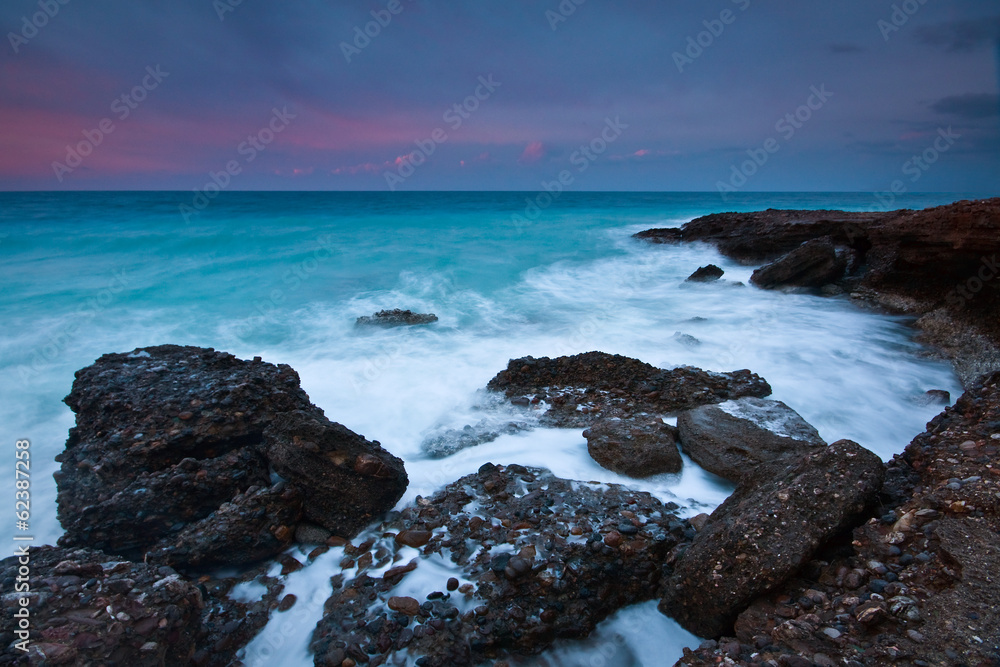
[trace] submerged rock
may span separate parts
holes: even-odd
[[[494,420],[484,419],[473,425],[467,425],[460,429],[449,429],[425,438],[421,444],[421,449],[429,456],[433,458],[442,458],[453,454],[466,448],[491,442],[503,435],[511,435],[531,430],[534,425],[526,421],[509,421],[498,423]]]
[[[67,533],[59,540],[62,546],[87,546],[141,561],[148,552],[170,564],[242,563],[280,553],[294,538],[296,524],[304,514],[312,519],[340,508],[337,527],[357,531],[378,512],[389,510],[405,489],[406,479],[401,462],[380,447],[327,420],[299,386],[299,377],[289,366],[240,360],[229,354],[209,349],[165,345],[101,357],[95,364],[77,372],[72,391],[65,401],[77,415],[64,451],[57,458],[58,516]],[[323,424],[320,444],[303,442],[291,413],[301,420]],[[286,484],[272,485],[270,467],[290,476]],[[393,493],[374,494],[371,479],[393,489]],[[354,456],[349,462],[338,462],[333,450]]]
[[[706,265],[708,266],[701,267],[691,274],[686,280],[686,282],[711,282],[720,279],[724,274],[724,270],[713,264]]]
[[[717,373],[686,366],[665,370],[632,358],[599,352],[589,352],[555,359],[527,357],[510,361],[507,368],[494,377],[487,386],[490,390],[502,392],[512,401],[545,402],[549,409],[540,416],[541,425],[561,427],[586,427],[601,417],[618,417],[626,419],[643,414],[664,414],[745,396],[768,396],[772,390],[765,380],[746,369],[727,373]]]
[[[627,422],[616,418],[598,420],[582,434],[588,440],[588,451],[593,459],[603,467],[614,472],[633,477],[642,478],[664,473],[676,473],[682,469],[682,460],[677,448],[676,429],[657,419]]]
[[[437,321],[438,317],[434,314],[430,314],[415,313],[409,310],[396,309],[379,311],[371,316],[362,316],[357,318],[356,323],[357,326],[375,326],[390,327],[416,325],[427,324]]]
[[[796,412],[780,401],[749,397],[714,405],[704,406],[681,413],[677,420],[678,437],[683,451],[706,470],[737,483],[746,473],[761,464],[789,457],[799,457],[814,447],[826,445],[816,430]]]
[[[862,521],[882,486],[884,467],[878,456],[852,442],[843,440],[812,452],[789,464],[786,460],[759,466],[751,474],[744,476],[734,493],[714,513],[676,565],[673,575],[665,585],[660,609],[697,636],[712,638],[730,632],[738,614],[759,596],[779,586],[806,564],[827,540]]]
[[[477,473],[462,478],[426,500],[421,498],[374,532],[380,536],[350,550],[359,570],[352,578],[335,577],[334,591],[311,641],[317,666],[334,666],[346,660],[393,664],[404,655],[426,667],[460,667],[480,664],[487,660],[530,655],[544,650],[557,638],[584,638],[606,617],[620,607],[653,597],[663,574],[669,574],[673,550],[684,541],[688,525],[652,496],[613,485],[593,485],[561,479],[544,470],[486,464]],[[385,555],[374,565],[383,568],[398,562],[379,577],[368,575],[359,564],[374,551]],[[439,559],[451,560],[466,584],[440,570]],[[417,550],[403,544],[420,545]]]

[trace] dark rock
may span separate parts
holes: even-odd
[[[825,448],[820,448],[791,463],[783,461],[759,466],[753,473],[744,476],[736,490],[712,515],[704,529],[698,533],[665,586],[660,608],[693,633],[705,637],[716,637],[731,631],[737,615],[757,597],[780,585],[802,567],[826,540],[855,524],[874,500],[882,483],[884,466],[877,456],[850,441],[840,441]]]
[[[701,267],[691,274],[686,280],[688,282],[709,282],[719,280],[724,274],[724,270],[712,264],[706,265],[708,266]]]
[[[693,336],[678,331],[673,334],[672,339],[682,345],[689,348],[694,348],[699,346],[702,344],[700,340]]]
[[[373,442],[314,412],[297,411],[279,416],[263,434],[268,459],[276,472],[303,491],[302,507],[305,518],[338,535],[354,535],[380,515],[393,507],[405,491],[408,480],[402,461]]]
[[[700,466],[713,473],[737,483],[743,475],[760,464],[788,457],[799,457],[814,447],[826,445],[814,428],[802,419],[800,415],[780,401],[751,397],[747,397],[715,405],[702,406],[678,415],[677,428],[681,448]]]
[[[175,574],[162,575],[151,565],[116,560],[104,553],[87,549],[65,549],[47,546],[29,549],[31,575],[29,579],[30,640],[24,644],[30,649],[25,654],[11,642],[18,641],[13,631],[19,626],[14,614],[19,607],[16,595],[2,605],[0,664],[122,664],[142,666],[187,664],[196,649],[205,601],[198,587]],[[52,577],[57,564],[78,566],[85,569],[94,582],[87,587],[69,577]],[[17,556],[0,560],[0,578],[5,582],[5,591],[11,593],[20,564]]]
[[[599,420],[582,433],[588,442],[588,451],[593,459],[606,469],[628,476],[642,478],[663,473],[675,473],[681,470],[682,462],[677,446],[676,429],[657,419],[642,421],[628,421],[612,418]]]
[[[409,310],[394,309],[390,310],[382,310],[370,316],[357,317],[356,326],[375,326],[390,327],[428,324],[437,321],[438,317],[434,314],[427,314],[415,313]]]
[[[415,568],[440,566],[424,562],[429,558],[450,558],[469,584],[460,585],[456,577],[447,581],[448,596],[437,594],[441,584],[429,583],[426,592],[408,599],[393,594],[399,579],[372,578],[363,573],[335,588],[311,642],[318,666],[330,664],[328,657],[343,642],[356,643],[359,655],[376,664],[393,664],[405,652],[411,662],[432,667],[460,667],[537,654],[559,638],[586,638],[600,621],[620,607],[654,597],[661,578],[668,574],[685,525],[654,497],[615,485],[593,485],[561,479],[544,470],[486,464],[476,474],[465,476],[428,499],[419,499],[373,532],[383,536],[373,546],[395,551],[399,546],[394,536],[433,528],[434,536],[423,546]],[[411,635],[398,634],[398,611],[415,617]],[[388,609],[370,601],[388,599]],[[597,536],[585,541],[575,535]]]
[[[453,454],[466,448],[490,442],[498,438],[502,435],[510,435],[531,430],[534,426],[526,420],[498,422],[494,419],[484,419],[474,425],[467,425],[461,429],[448,429],[443,432],[425,438],[421,445],[421,449],[429,456],[433,458],[442,458]],[[516,405],[528,406],[530,400],[525,397],[518,397],[511,401]]]
[[[776,261],[755,271],[750,279],[753,284],[764,289],[773,289],[785,287],[819,287],[837,281],[843,276],[847,263],[830,241],[823,239],[814,239],[807,242]]]
[[[685,366],[664,370],[631,358],[599,352],[587,353],[552,359],[527,357],[510,361],[507,368],[489,382],[488,389],[505,393],[508,399],[545,392],[549,408],[539,418],[541,425],[561,427],[586,427],[601,417],[626,417],[644,412],[664,414],[745,396],[768,396],[771,390],[766,381],[748,370],[718,373]]]
[[[72,393],[64,399],[77,415],[55,476],[58,487],[58,516],[67,533],[59,540],[62,546],[86,545],[139,561],[149,552],[172,564],[242,563],[277,554],[291,543],[303,512],[316,524],[346,525],[355,531],[371,519],[380,500],[386,510],[396,502],[371,491],[406,484],[399,460],[341,426],[328,421],[300,387],[297,373],[286,365],[243,360],[211,349],[165,345],[105,356],[76,374]],[[301,434],[281,432],[278,422],[293,430],[305,424],[321,424],[324,437],[298,448],[295,438]],[[357,454],[342,474],[329,447],[344,447]],[[290,476],[287,484],[271,485],[270,467]],[[336,518],[335,502],[350,519]]]

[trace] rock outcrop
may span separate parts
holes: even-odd
[[[760,466],[743,478],[736,490],[713,514],[677,563],[672,576],[666,583],[660,609],[696,635],[713,638],[731,631],[735,619],[754,599],[784,583],[805,565],[825,542],[862,521],[882,486],[884,467],[878,456],[846,439],[812,452],[790,464],[786,460]]]
[[[330,667],[370,661],[387,664],[404,654],[424,667],[460,667],[481,664],[487,660],[536,654],[559,638],[585,638],[601,620],[620,607],[653,597],[662,577],[670,571],[673,550],[694,532],[654,497],[613,485],[592,485],[555,478],[550,472],[513,465],[504,467],[485,464],[477,474],[466,476],[426,500],[421,498],[375,531],[378,536],[350,549],[345,574],[334,577],[334,590],[312,640],[316,666]],[[449,580],[436,563],[444,557],[461,570]],[[381,576],[368,576],[368,568],[381,570]]]
[[[723,637],[687,652],[677,666],[706,667],[728,658],[736,664],[907,665],[993,665],[1000,659],[1000,619],[994,611],[1000,604],[1000,585],[995,574],[1000,568],[1000,549],[995,538],[1000,530],[1000,473],[994,472],[1000,451],[1000,373],[993,373],[930,422],[927,429],[888,464],[878,515],[856,530],[851,545],[821,553],[794,578],[765,597],[757,598],[735,621],[735,637]]]
[[[761,464],[791,457],[798,458],[814,447],[826,445],[816,430],[796,412],[780,401],[749,397],[714,405],[703,406],[681,413],[677,422],[678,439],[684,452],[704,469],[737,483],[745,474]]]
[[[724,255],[748,263],[767,263],[795,252],[806,243],[823,239],[823,245],[832,245],[847,264],[844,276],[830,294],[846,291],[860,301],[894,312],[921,316],[916,325],[922,339],[956,361],[956,368],[967,387],[982,373],[1000,369],[1000,281],[1000,198],[968,201],[917,211],[869,212],[770,210],[750,213],[719,213],[695,219],[680,228],[650,229],[635,235],[654,244],[699,241],[713,243]],[[820,272],[826,280],[839,273],[839,262],[833,262],[827,249],[824,260],[816,265],[830,270]],[[763,274],[760,279],[778,270],[773,268]]]
[[[162,562],[174,565],[248,562],[278,553],[290,544],[301,516],[349,536],[377,514],[391,508],[404,491],[407,480],[400,461],[377,445],[327,420],[300,387],[297,373],[286,365],[276,366],[259,360],[245,361],[216,350],[165,345],[105,356],[77,373],[71,394],[65,400],[78,417],[64,451],[56,458],[63,463],[57,475],[58,515],[66,533],[59,543],[64,546],[86,546],[140,561],[148,554]],[[288,476],[287,482],[272,484],[271,468]]]
[[[630,418],[635,415],[672,413],[698,406],[746,396],[768,396],[772,390],[765,380],[746,369],[728,373],[717,373],[686,366],[665,370],[632,358],[599,352],[589,352],[555,359],[527,357],[511,360],[506,369],[489,381],[488,389],[504,393],[510,399],[525,404],[545,403],[549,409],[540,416],[541,425],[561,427],[586,427],[601,417]]]
[[[362,316],[357,318],[356,323],[357,326],[373,326],[390,327],[420,325],[436,322],[438,318],[435,314],[429,313],[425,314],[421,313],[415,313],[409,310],[396,309],[379,311],[371,316]]]
[[[775,289],[787,287],[821,287],[837,281],[842,278],[847,266],[847,262],[829,239],[812,239],[777,260],[755,271],[751,278],[751,283],[763,289]]]
[[[582,433],[588,442],[588,451],[593,459],[604,468],[630,477],[643,478],[664,473],[678,473],[682,467],[682,460],[677,448],[677,430],[658,419],[627,421],[615,418],[598,420]]]

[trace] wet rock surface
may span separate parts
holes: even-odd
[[[766,463],[790,457],[800,457],[814,447],[826,445],[816,430],[796,412],[780,401],[751,397],[747,397],[715,405],[703,406],[678,414],[677,428],[680,445],[684,452],[704,469],[737,483],[746,473],[762,463]]]
[[[511,360],[506,369],[489,381],[488,389],[504,393],[512,402],[527,405],[543,404],[548,408],[539,418],[541,425],[559,427],[587,427],[599,417],[616,417],[627,419],[642,415],[660,415],[745,396],[768,396],[772,391],[766,381],[747,369],[726,373],[717,373],[686,366],[665,370],[632,358],[599,352],[589,352],[555,359],[527,357]]]
[[[409,310],[395,309],[379,311],[371,316],[362,316],[357,318],[356,322],[356,326],[371,326],[390,327],[420,325],[436,322],[439,318],[434,314],[430,313],[426,314],[420,313],[415,313]]]
[[[882,486],[884,466],[877,456],[853,442],[844,440],[814,451],[792,462],[783,461],[762,465],[743,477],[735,492],[714,512],[679,561],[665,587],[660,609],[693,633],[703,637],[716,637],[731,630],[738,614],[757,597],[784,583],[811,559],[825,542],[862,521]]]
[[[498,422],[494,420],[482,419],[474,425],[467,425],[460,429],[448,429],[425,438],[421,445],[421,449],[429,456],[433,458],[442,458],[453,454],[470,447],[491,442],[503,435],[511,435],[531,430],[534,426],[533,422],[526,420]]]
[[[356,663],[389,664],[404,653],[424,667],[474,665],[490,659],[539,653],[557,638],[585,638],[601,620],[622,606],[652,598],[662,578],[669,574],[675,549],[694,532],[653,496],[612,485],[587,484],[560,479],[543,470],[486,464],[476,473],[456,481],[429,499],[421,498],[379,527],[381,537],[350,547],[349,571],[334,578],[334,593],[325,606],[325,615],[314,633],[315,664],[324,666]],[[440,581],[428,580],[426,591],[407,583],[427,572],[436,573],[435,561],[447,559],[461,570],[452,578],[440,573]],[[381,577],[367,574],[377,568]]]
[[[660,419],[625,421],[614,418],[598,420],[582,433],[588,443],[588,451],[592,458],[604,468],[631,477],[642,478],[664,473],[678,473],[682,467],[682,460],[677,447],[677,434],[675,428],[664,423]]]
[[[312,518],[339,503],[341,515],[358,513],[355,522],[336,521],[337,528],[357,530],[366,515],[391,508],[407,483],[401,462],[380,447],[327,420],[299,386],[299,377],[289,366],[244,360],[210,349],[165,345],[105,356],[77,373],[72,392],[65,400],[78,417],[63,452],[56,458],[63,463],[57,474],[59,519],[66,531],[61,546],[88,546],[138,561],[151,552],[161,562],[177,566],[248,562],[278,553],[290,544],[303,514]],[[302,441],[298,422],[278,419],[293,413],[323,432],[315,451]],[[399,490],[394,499],[369,494],[370,479]],[[287,484],[272,485],[270,466],[291,476]],[[340,483],[348,469],[355,487]],[[330,455],[343,450],[345,459]],[[279,422],[291,430],[282,432]]]
[[[987,377],[928,424],[928,429],[888,464],[885,484],[876,516],[854,531],[853,541],[820,554],[791,580],[767,596],[756,599],[735,623],[735,637],[724,637],[688,652],[677,664],[693,666],[714,665],[727,658],[737,665],[792,664],[882,665],[996,665],[1000,660],[1000,586],[994,574],[1000,569],[1000,473],[996,463],[1000,454],[1000,372]]]
[[[755,271],[750,280],[753,284],[764,289],[776,289],[786,287],[821,287],[842,278],[847,266],[847,260],[828,239],[812,239],[775,261]]]

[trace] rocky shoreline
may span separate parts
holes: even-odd
[[[585,638],[615,610],[648,600],[706,642],[686,652],[677,665],[1000,665],[1000,462],[1000,292],[986,272],[1000,248],[1000,199],[915,211],[876,213],[783,211],[705,216],[678,229],[650,230],[636,236],[656,243],[709,242],[736,260],[761,265],[751,282],[763,289],[812,290],[913,315],[919,332],[953,358],[968,391],[888,464],[853,441],[826,443],[797,413],[769,396],[769,383],[748,369],[720,374],[686,366],[665,371],[635,359],[595,352],[556,358],[514,358],[486,387],[512,420],[436,435],[424,448],[438,457],[537,425],[581,430],[593,459],[606,468],[632,477],[681,470],[681,454],[737,485],[733,495],[712,513],[681,520],[677,506],[620,486],[564,480],[543,469],[488,464],[433,494],[393,510],[409,483],[403,462],[373,442],[328,419],[303,391],[294,369],[206,349],[165,345],[104,356],[78,373],[67,402],[76,415],[57,474],[59,519],[67,532],[56,547],[33,548],[29,600],[34,628],[29,654],[14,649],[16,557],[0,562],[4,590],[0,664],[240,665],[236,653],[275,615],[297,604],[268,573],[276,562],[284,575],[304,565],[286,552],[294,544],[309,545],[309,559],[336,556],[332,589],[310,643],[319,667],[413,663],[424,666],[496,664],[538,654],[560,639]],[[257,602],[241,602],[230,593],[249,581],[263,586]],[[718,280],[722,269],[702,266],[694,281]],[[240,574],[218,577],[218,566],[235,567]]]

